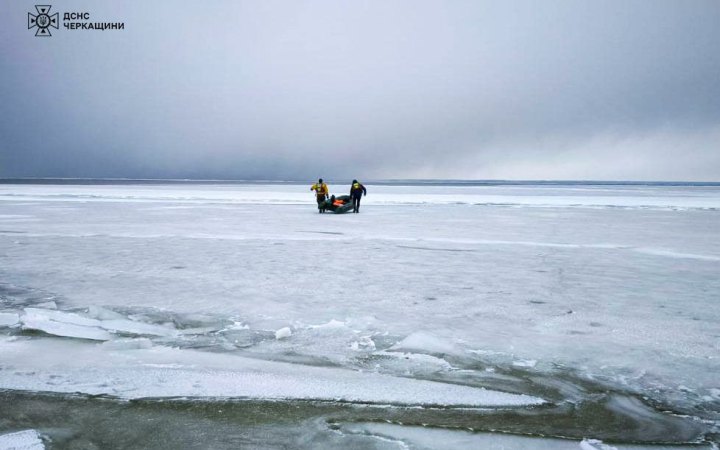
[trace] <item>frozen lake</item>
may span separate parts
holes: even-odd
[[[308,184],[0,185],[0,354],[0,435],[35,429],[51,448],[68,448],[86,441],[103,447],[131,448],[121,430],[137,434],[132,442],[162,447],[136,425],[139,417],[153,417],[190,449],[214,442],[214,448],[261,447],[329,448],[344,444],[356,448],[657,448],[653,444],[682,443],[709,449],[720,433],[720,186],[432,186],[370,185],[359,215],[318,214]],[[82,416],[112,414],[123,417],[106,443],[110,425],[85,426]],[[330,184],[331,193],[344,194],[347,189]]]

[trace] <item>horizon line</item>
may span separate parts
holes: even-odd
[[[624,180],[620,179],[606,180],[584,179],[505,179],[499,178],[495,179],[427,178],[380,178],[366,180],[365,184],[381,184],[386,183],[390,184],[409,183],[430,184],[434,183],[451,184],[475,184],[568,184],[572,183],[608,185],[658,185],[662,184],[669,185],[720,185],[720,181],[651,180]],[[217,184],[222,183],[283,184],[302,184],[314,182],[314,178],[304,179],[265,179],[261,178],[249,179],[175,178],[139,178],[117,177],[0,177],[0,184],[43,182],[48,184],[55,182],[68,184],[74,181],[86,183],[98,182],[109,183],[115,182],[120,183],[144,182],[159,183],[210,183]],[[326,181],[335,183],[346,181],[343,179],[326,178]]]

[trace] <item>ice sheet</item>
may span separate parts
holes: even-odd
[[[712,187],[430,187],[369,186],[361,215],[318,215],[308,186],[0,186],[0,250],[0,296],[3,312],[14,314],[52,298],[60,311],[43,322],[70,336],[69,325],[96,329],[112,342],[98,351],[147,346],[148,342],[111,344],[121,333],[149,337],[148,359],[155,347],[199,348],[219,352],[242,352],[248,357],[344,367],[395,376],[432,378],[474,386],[518,372],[551,377],[560,371],[629,391],[684,411],[717,419],[720,363],[720,307],[714,299],[720,290],[720,189]],[[92,321],[82,325],[66,319],[71,310]],[[292,333],[275,340],[275,332],[287,328]],[[64,379],[62,389],[72,389],[70,379]]]
[[[717,186],[494,186],[392,186],[367,184],[370,194],[362,201],[368,205],[428,205],[432,204],[525,206],[548,207],[671,208],[720,209]],[[170,202],[194,204],[212,203],[227,204],[305,204],[314,201],[308,185],[241,185],[133,185],[8,185],[0,185],[0,200],[19,202],[36,201],[69,202]],[[340,195],[349,194],[349,185],[330,184],[331,194]],[[4,214],[0,219],[15,220],[29,217],[21,214]]]

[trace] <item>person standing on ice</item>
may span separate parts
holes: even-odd
[[[361,197],[367,194],[366,188],[360,183],[356,180],[353,180],[350,191],[350,195],[352,199],[353,209],[353,213],[359,213],[359,210]]]
[[[324,183],[322,178],[320,178],[317,183],[311,186],[310,190],[316,192],[316,197],[318,205],[319,213],[323,213],[324,209],[323,205],[328,197],[329,193],[329,189],[326,183]]]

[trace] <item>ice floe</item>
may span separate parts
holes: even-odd
[[[291,328],[287,327],[282,327],[284,328],[278,329],[275,333],[275,338],[278,340],[289,338],[291,335],[292,337],[292,332]]]
[[[23,329],[42,331],[49,334],[59,336],[104,341],[112,339],[114,334],[161,336],[177,336],[177,331],[169,327],[135,321],[127,319],[115,319],[103,320],[95,319],[68,312],[35,308],[25,308],[23,313],[20,317]],[[111,317],[107,314],[100,314],[105,317]]]
[[[7,312],[0,312],[0,327],[13,327],[19,325],[19,316],[17,313]]]
[[[0,434],[0,450],[43,450],[45,447],[38,432],[34,430],[25,430],[16,432],[4,434]]]
[[[608,444],[597,439],[587,438],[580,441],[576,440],[513,435],[501,433],[490,433],[412,426],[407,426],[385,423],[355,423],[339,425],[338,432],[345,436],[352,435],[359,435],[373,437],[380,441],[396,443],[397,448],[431,448],[435,450],[473,449],[494,450],[639,450],[715,450],[715,446],[711,444],[672,445]]]
[[[43,310],[32,308],[26,308],[21,316],[22,324],[22,328],[26,330],[36,330],[58,336],[104,341],[112,338],[112,335],[106,330],[99,327],[100,322],[93,319],[89,319],[70,313],[64,313],[48,310]]]
[[[438,337],[426,332],[416,332],[411,334],[390,348],[391,351],[413,350],[417,352],[444,354],[453,354],[459,352],[458,347],[453,343],[445,339]]]
[[[618,450],[618,448],[610,445],[604,444],[601,440],[595,439],[584,439],[580,444],[581,450]]]
[[[315,400],[362,403],[456,407],[504,407],[538,405],[545,401],[540,398],[466,386],[329,367],[320,367],[254,359],[228,354],[218,354],[155,346],[133,350],[113,351],[103,345],[95,345],[78,341],[40,339],[12,341],[6,339],[0,342],[0,352],[3,356],[2,365],[5,369],[0,380],[0,389],[12,389],[68,393],[77,392],[94,395],[105,394],[129,399],[151,397],[238,398]],[[41,353],[45,355],[40,361],[29,361],[28,355]]]

